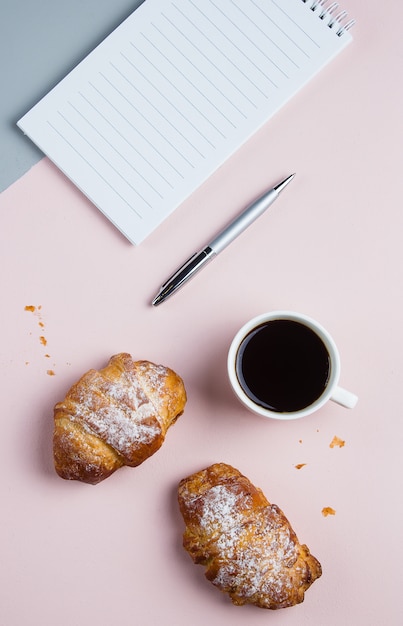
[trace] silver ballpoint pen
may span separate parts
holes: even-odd
[[[195,253],[177,270],[167,280],[161,287],[159,292],[152,301],[152,305],[157,306],[163,302],[172,295],[219,253],[225,248],[264,212],[278,197],[281,191],[289,184],[296,174],[292,174],[266,192],[250,205],[238,216],[203,249],[199,252]]]

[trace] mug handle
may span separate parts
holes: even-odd
[[[344,407],[349,408],[354,408],[359,398],[354,394],[342,388],[343,387],[336,386],[334,390],[330,399],[335,402]]]

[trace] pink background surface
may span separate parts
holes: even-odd
[[[402,3],[348,0],[349,12],[357,18],[353,43],[140,246],[134,249],[46,158],[0,196],[1,321],[3,330],[0,351],[2,402],[0,623],[4,626],[110,624],[240,624],[393,626],[403,623],[401,598],[402,520],[402,261],[402,35]],[[284,510],[299,537],[322,563],[323,575],[308,591],[303,605],[271,613],[252,607],[235,607],[204,578],[202,566],[195,566],[181,547],[183,524],[176,503],[176,486],[181,478],[219,460],[236,466]],[[61,480],[53,471],[52,450],[53,406],[86,370],[104,366],[111,355],[121,351],[170,366],[183,377],[189,397],[186,409],[159,452],[137,469],[124,468],[96,487]],[[315,318],[329,330],[338,345],[342,362],[341,384],[359,395],[358,405],[352,412],[329,402],[318,414],[293,422],[266,421],[247,412],[233,397],[226,375],[226,354],[234,333],[250,317],[277,308],[297,310]],[[162,280],[193,251],[201,246],[259,192],[295,170],[297,177],[274,207],[180,292],[156,310],[149,303]],[[343,448],[329,446],[335,434],[346,442]],[[323,517],[322,507],[332,507],[337,514]],[[28,304],[42,307],[34,313],[23,310]]]

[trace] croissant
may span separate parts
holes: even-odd
[[[103,480],[124,465],[133,467],[139,465],[161,447],[168,429],[183,412],[186,401],[186,391],[182,380],[172,369],[146,361],[133,361],[129,354],[121,353],[112,357],[107,366],[99,371],[93,369],[84,374],[78,382],[73,385],[62,402],[57,403],[54,409],[54,424],[53,447],[55,470],[62,478],[96,484]]]
[[[178,489],[179,506],[186,525],[182,543],[195,563],[205,565],[205,576],[220,590],[227,593],[235,605],[253,604],[260,608],[277,609],[293,606],[303,601],[305,592],[322,573],[321,565],[310,553],[306,545],[301,545],[283,512],[275,505],[269,503],[261,491],[236,469],[221,462],[181,480]]]

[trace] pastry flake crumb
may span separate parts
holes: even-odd
[[[344,447],[345,443],[345,441],[340,438],[336,436],[334,436],[330,444],[329,445],[330,448],[338,447],[340,448]]]
[[[42,314],[42,305],[26,305],[23,310],[30,312],[34,314],[38,321],[38,325],[44,334],[45,325]],[[47,347],[48,341],[43,333],[39,337],[39,342],[42,346]],[[56,375],[55,374],[54,370],[47,370],[47,374],[52,376]],[[45,352],[44,357],[48,359],[51,358],[49,354]],[[32,336],[33,332],[29,332],[29,335]]]
[[[336,513],[336,511],[331,507],[324,507],[322,510],[322,514],[325,518],[326,517],[330,515],[333,515],[333,517]]]
[[[297,470],[303,469],[302,468],[308,464],[304,463],[299,463],[301,464],[296,464],[295,467]]]

